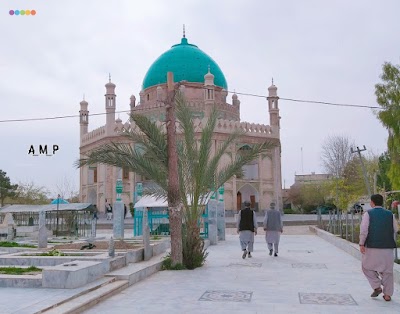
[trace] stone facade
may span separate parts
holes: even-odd
[[[218,107],[219,117],[213,138],[214,144],[213,150],[228,137],[230,133],[237,129],[243,130],[245,135],[241,138],[241,142],[230,148],[233,157],[242,149],[269,139],[277,143],[277,147],[273,149],[265,156],[260,157],[244,167],[244,175],[241,179],[235,177],[225,183],[225,209],[230,210],[239,210],[245,200],[250,201],[256,210],[264,209],[273,199],[282,208],[281,166],[280,123],[277,89],[273,84],[269,87],[265,113],[269,112],[270,125],[245,122],[240,121],[240,113],[241,105],[237,95],[233,94],[231,104],[226,101],[228,93],[224,88],[214,85],[214,77],[209,68],[208,73],[204,73],[204,83],[181,81],[180,89],[186,101],[193,111],[197,135],[200,135],[213,106]],[[132,121],[123,122],[119,119],[115,120],[116,104],[115,84],[110,81],[106,84],[105,107],[107,113],[105,125],[92,131],[88,132],[89,117],[88,104],[85,100],[80,103],[80,152],[81,156],[106,143],[113,142],[122,142],[119,133],[122,129],[136,128]],[[80,201],[96,204],[100,212],[104,212],[106,200],[111,203],[116,200],[115,188],[117,177],[117,168],[99,164],[91,168],[85,166],[80,169]],[[143,114],[155,121],[160,125],[164,124],[166,112],[164,101],[167,93],[167,83],[163,83],[145,88],[139,94],[140,101],[136,104],[136,97],[132,95],[130,99],[130,105],[131,113]],[[123,183],[122,201],[127,205],[134,201],[135,185],[140,182],[145,186],[151,182],[137,174],[124,172],[122,177]],[[221,168],[229,161],[229,156],[224,156],[221,161]],[[178,137],[181,130],[177,129]]]

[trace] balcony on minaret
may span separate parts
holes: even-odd
[[[208,68],[208,72],[204,77],[204,100],[207,102],[211,101],[213,102],[215,100],[214,95],[214,87],[215,89],[214,80],[214,76],[210,71],[210,67]]]

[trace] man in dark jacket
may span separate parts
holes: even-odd
[[[383,197],[379,194],[372,195],[370,204],[372,208],[363,214],[362,221],[360,227],[360,239],[359,244],[362,255],[362,269],[371,286],[374,290],[370,297],[376,297],[383,292],[385,301],[390,301],[393,294],[394,288],[393,270],[394,260],[393,250],[396,246],[395,239],[395,235],[398,230],[398,225],[394,216],[390,211],[383,208]]]
[[[240,243],[242,251],[243,251],[242,258],[245,259],[247,254],[250,259],[252,257],[251,252],[253,252],[254,237],[257,233],[257,219],[256,215],[253,210],[250,209],[250,202],[246,201],[244,203],[245,208],[239,211],[237,222],[237,232],[239,235]]]

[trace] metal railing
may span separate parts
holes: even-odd
[[[337,212],[329,211],[329,220],[323,220],[320,211],[318,214],[317,220],[317,224],[319,228],[336,235],[344,239],[357,244],[359,243],[360,228],[362,217],[362,213],[357,213],[345,211],[341,211]],[[398,251],[396,246],[395,251],[395,260],[398,260]],[[395,239],[393,240],[397,241],[397,234],[394,235]]]
[[[46,214],[46,228],[59,236],[67,236],[86,237],[91,235],[91,226],[93,215],[91,211],[48,211]],[[19,212],[17,213],[12,213],[13,218],[16,226],[39,226],[39,212]],[[0,222],[3,222],[4,218],[4,213],[0,217]]]
[[[151,235],[155,236],[156,235],[170,235],[170,230],[168,210],[167,208],[148,208],[148,223]],[[139,236],[143,234],[143,210],[136,209],[134,213],[133,226],[133,230],[134,236]],[[199,222],[200,232],[201,237],[208,238],[208,214],[207,209]]]

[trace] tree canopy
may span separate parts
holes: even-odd
[[[13,197],[16,195],[16,191],[19,185],[15,184],[11,184],[10,178],[8,177],[6,172],[0,170],[0,206],[1,208],[4,204],[4,200],[8,197]]]
[[[400,66],[385,62],[383,65],[381,78],[383,82],[375,85],[375,92],[378,104],[381,106],[381,110],[377,114],[378,118],[388,130],[388,150],[391,159],[391,163],[388,171],[388,175],[393,189],[400,190]]]

